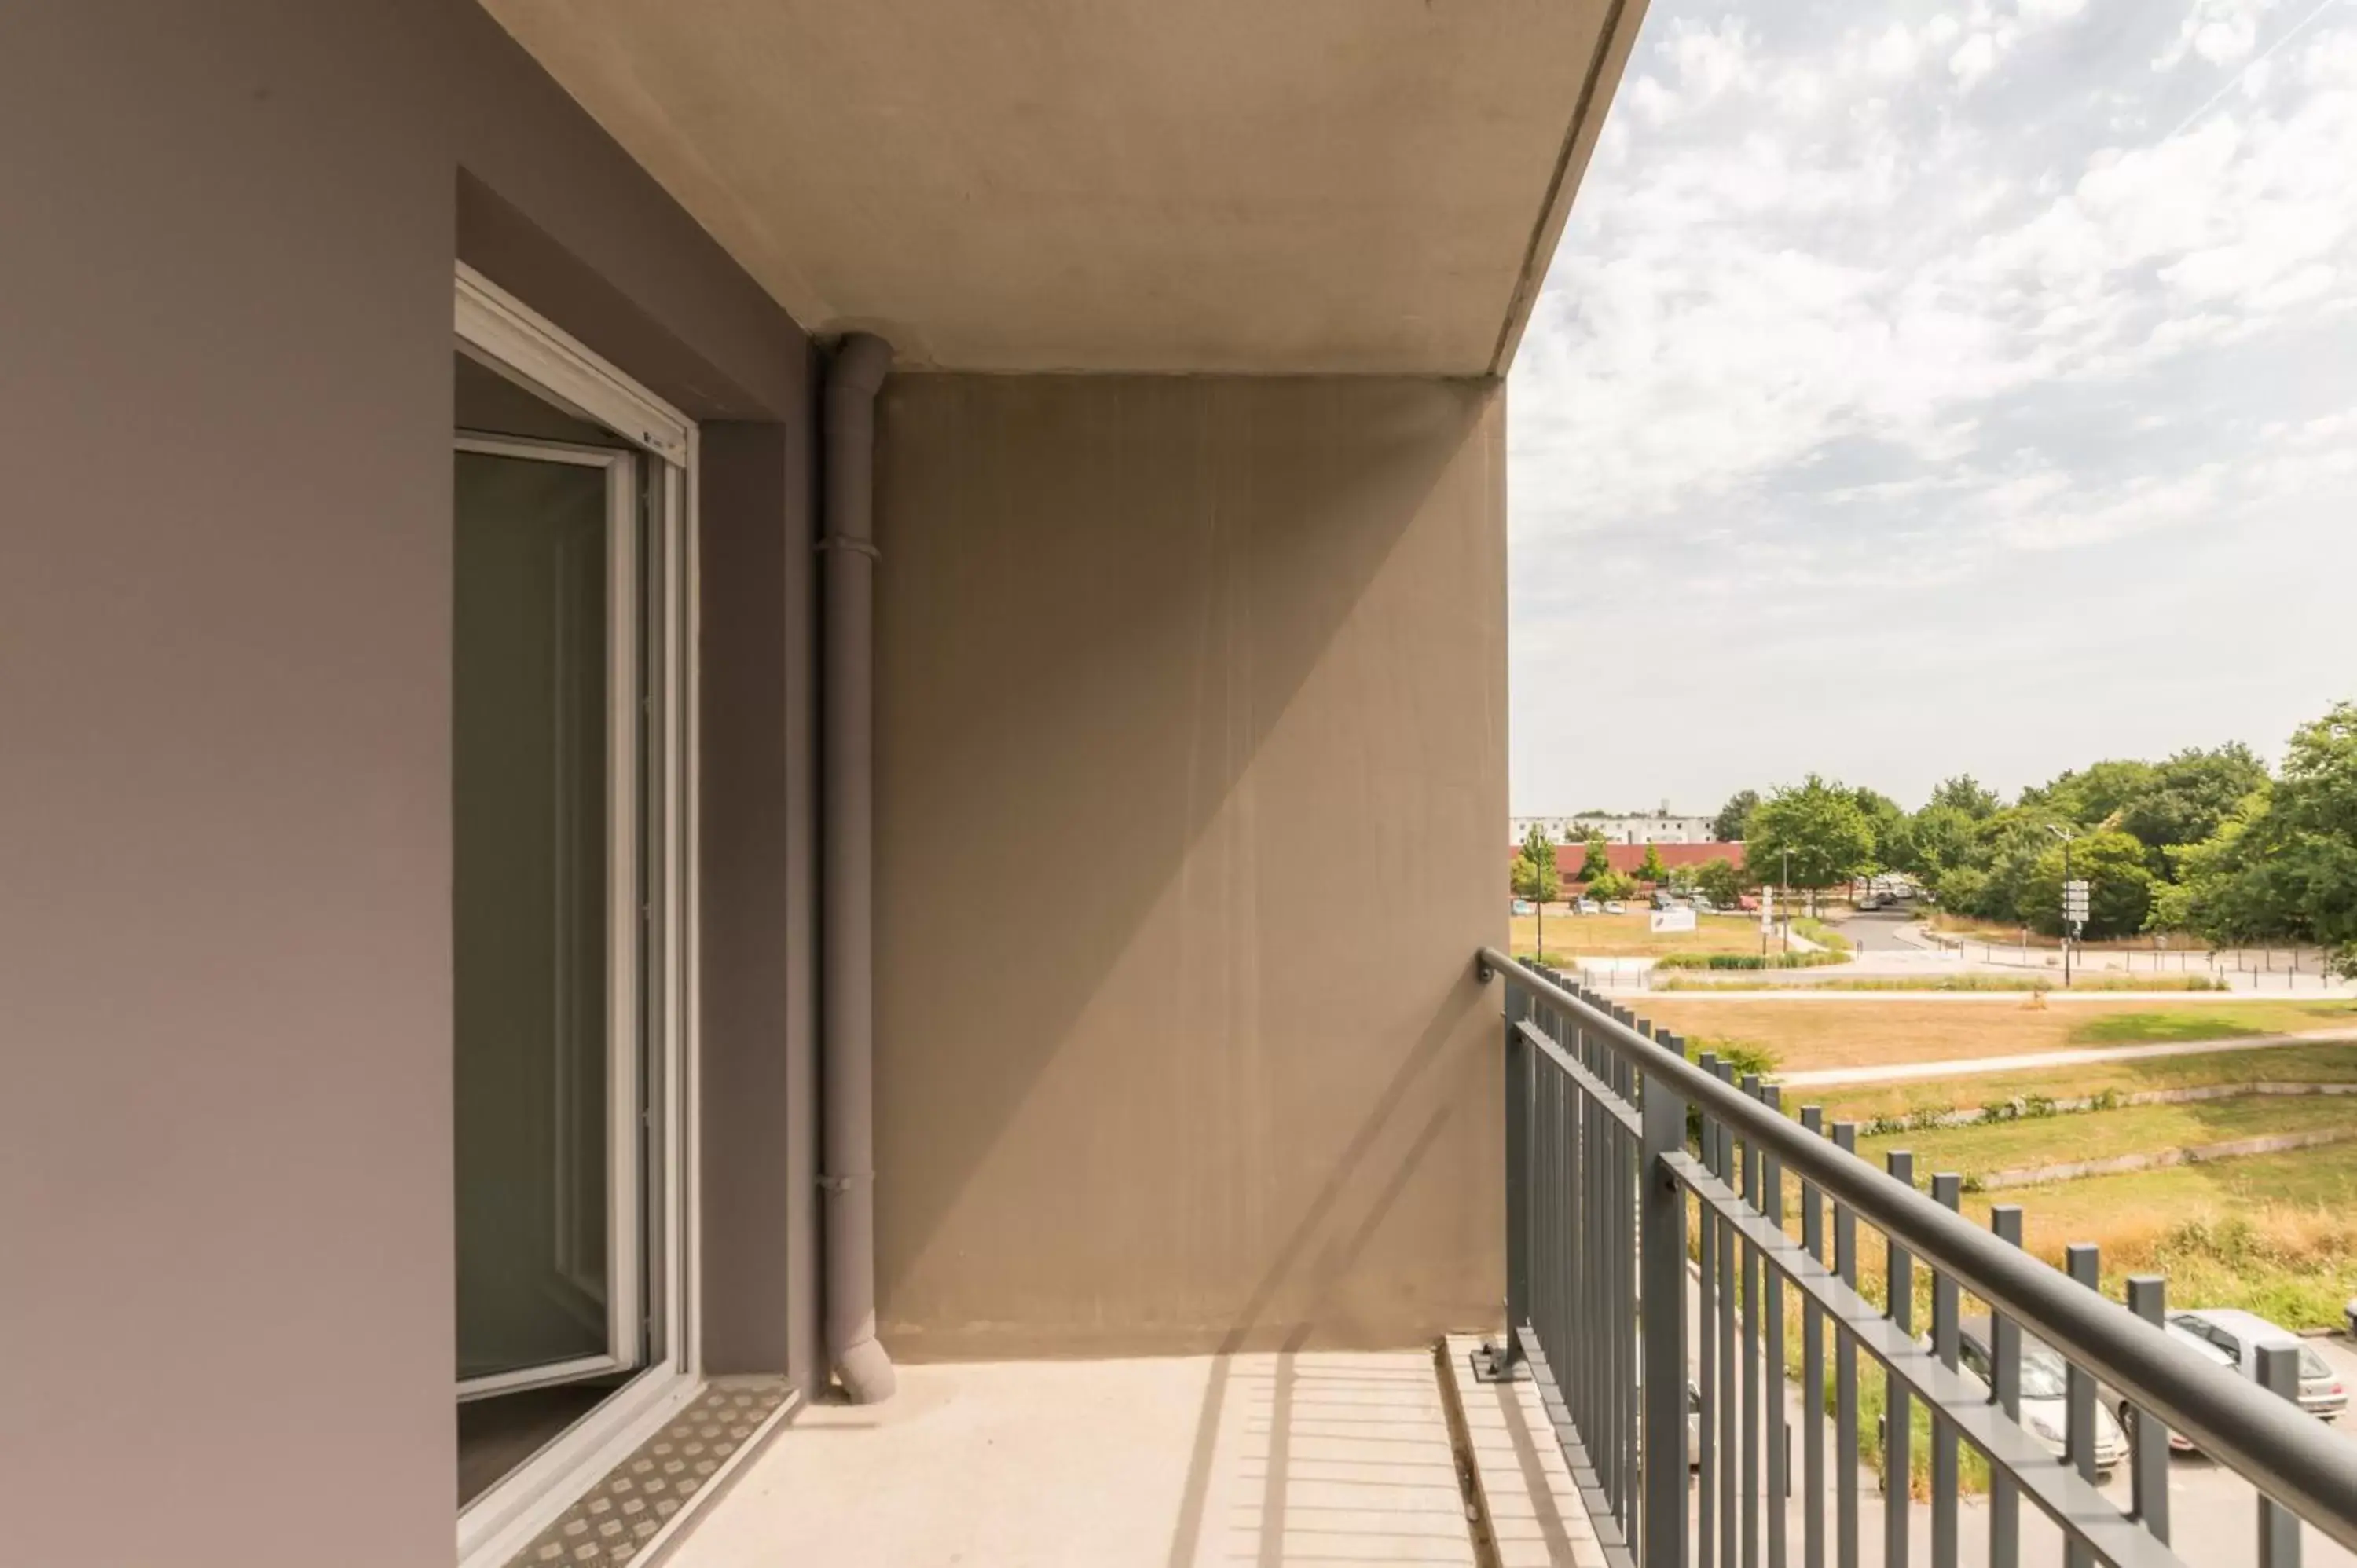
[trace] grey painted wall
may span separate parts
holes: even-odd
[[[10,481],[0,528],[0,1339],[12,1355],[0,1432],[10,1561],[59,1568],[157,1563],[415,1568],[450,1559],[453,1497],[448,736],[451,257],[463,253],[700,418],[805,424],[808,347],[790,323],[469,0],[225,0],[203,6],[83,0],[13,10],[0,74],[0,456]],[[787,527],[802,501],[791,484],[770,492]],[[773,1047],[721,1033],[716,1051]]]
[[[1494,384],[1428,381],[899,376],[884,390],[879,487],[877,1205],[884,1343],[905,1359],[1159,1352],[1306,1344],[1396,1347],[1493,1321],[1503,1287],[1497,1004],[1473,982],[1474,947],[1504,935],[1496,831],[1506,811],[1502,403]]]

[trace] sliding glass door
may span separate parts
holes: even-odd
[[[604,1376],[639,1365],[646,1312],[640,929],[640,664],[634,646],[639,524],[633,454],[612,447],[463,433],[456,441],[453,652],[453,898],[458,1390],[461,1400]]]

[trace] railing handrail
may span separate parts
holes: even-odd
[[[2176,1341],[2166,1332],[1835,1144],[1684,1058],[1682,1046],[1669,1048],[1506,953],[1484,945],[1478,955],[1484,979],[1496,972],[1579,1019],[1602,1045],[1642,1073],[1662,1078],[1674,1093],[1781,1156],[1788,1172],[1837,1198],[1864,1219],[2161,1419],[2342,1545],[2357,1551],[2357,1449],[2298,1407]]]

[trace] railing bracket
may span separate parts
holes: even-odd
[[[1527,1359],[1510,1359],[1508,1350],[1501,1345],[1485,1340],[1468,1355],[1469,1365],[1476,1380],[1482,1383],[1513,1382],[1529,1381],[1533,1375]]]

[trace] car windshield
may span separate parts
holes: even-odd
[[[2025,1400],[2051,1400],[2064,1398],[2066,1391],[2066,1365],[2061,1357],[2049,1346],[2027,1341],[2022,1347],[2019,1371],[2019,1394]]]

